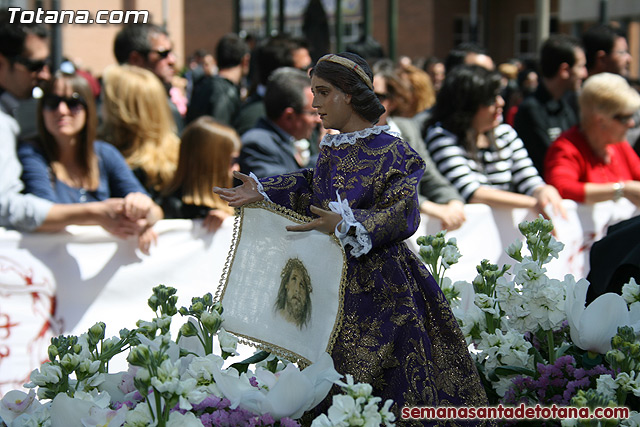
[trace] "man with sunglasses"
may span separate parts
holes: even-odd
[[[113,199],[103,202],[79,204],[55,204],[28,194],[20,194],[24,187],[20,178],[22,169],[16,155],[17,138],[21,129],[14,116],[20,101],[31,97],[32,91],[39,83],[51,77],[47,62],[49,54],[46,30],[42,26],[17,23],[10,23],[10,14],[5,11],[0,11],[0,226],[13,228],[23,231],[57,231],[71,224],[100,225],[114,234],[122,237],[135,234],[140,227],[136,224],[126,220],[122,214],[123,206],[122,199]]]
[[[168,97],[175,73],[176,58],[172,50],[173,46],[167,31],[158,25],[152,24],[128,24],[116,36],[114,43],[114,54],[119,64],[127,64],[144,68],[154,73],[166,87]],[[168,98],[168,100],[179,134],[184,126],[184,121],[175,104]]]

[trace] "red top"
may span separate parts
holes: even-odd
[[[574,126],[560,135],[552,144],[547,151],[545,159],[545,182],[556,187],[562,198],[571,199],[577,202],[584,202],[585,196],[585,183],[612,183],[631,180],[640,180],[640,159],[628,142],[624,141],[606,146],[611,160],[609,164],[605,163],[593,153],[586,140],[584,135],[578,126]]]

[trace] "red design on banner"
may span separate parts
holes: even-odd
[[[34,273],[34,269],[38,271],[37,267],[29,268],[17,261],[5,256],[0,256],[0,367],[4,372],[0,385],[5,390],[9,388],[19,388],[27,381],[31,371],[45,361],[50,337],[61,333],[60,322],[54,318],[56,305],[55,286],[45,277],[40,277],[46,274],[48,270],[38,273]],[[31,310],[25,310],[29,305],[29,299]],[[5,374],[12,371],[12,375]]]

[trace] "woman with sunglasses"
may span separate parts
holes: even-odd
[[[218,122],[209,116],[202,116],[189,124],[182,133],[178,165],[173,179],[164,190],[161,204],[166,218],[203,219],[203,226],[210,231],[216,231],[225,219],[233,214],[234,210],[215,193],[210,190],[214,187],[231,187],[233,183],[233,172],[241,170],[237,161],[240,153],[241,144],[240,139],[235,130]]]
[[[555,188],[545,183],[534,166],[521,140],[510,125],[502,123],[504,102],[501,96],[501,74],[477,65],[459,65],[448,74],[439,93],[430,119],[426,124],[426,146],[439,170],[458,190],[467,203],[481,203],[494,207],[529,208],[546,215],[545,207],[550,205],[556,214],[566,215],[560,196]]]
[[[579,95],[580,115],[580,123],[561,134],[548,150],[545,159],[545,177],[548,182],[556,187],[564,198],[571,199],[581,203],[593,203],[625,197],[640,207],[640,158],[626,140],[626,130],[635,126],[635,114],[640,107],[640,95],[619,75],[608,73],[599,73],[586,80]]]
[[[86,80],[78,75],[58,72],[43,88],[43,94],[38,107],[39,138],[35,141],[21,144],[18,153],[23,166],[22,178],[27,192],[56,203],[80,203],[100,201],[112,198],[123,198],[123,214],[130,220],[139,221],[142,227],[139,242],[140,249],[147,254],[151,243],[158,237],[150,226],[163,217],[162,210],[149,197],[116,148],[102,141],[96,141],[97,114],[95,104],[91,90]]]

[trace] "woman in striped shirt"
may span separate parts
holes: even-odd
[[[475,65],[462,65],[453,69],[447,76],[437,98],[432,117],[427,123],[425,140],[428,150],[441,173],[451,181],[468,203],[482,203],[496,207],[519,208],[525,207],[535,209],[542,213],[547,205],[551,205],[555,213],[565,215],[560,196],[555,188],[545,183],[538,173],[516,132],[509,125],[501,123],[504,101],[500,95],[500,74]]]

